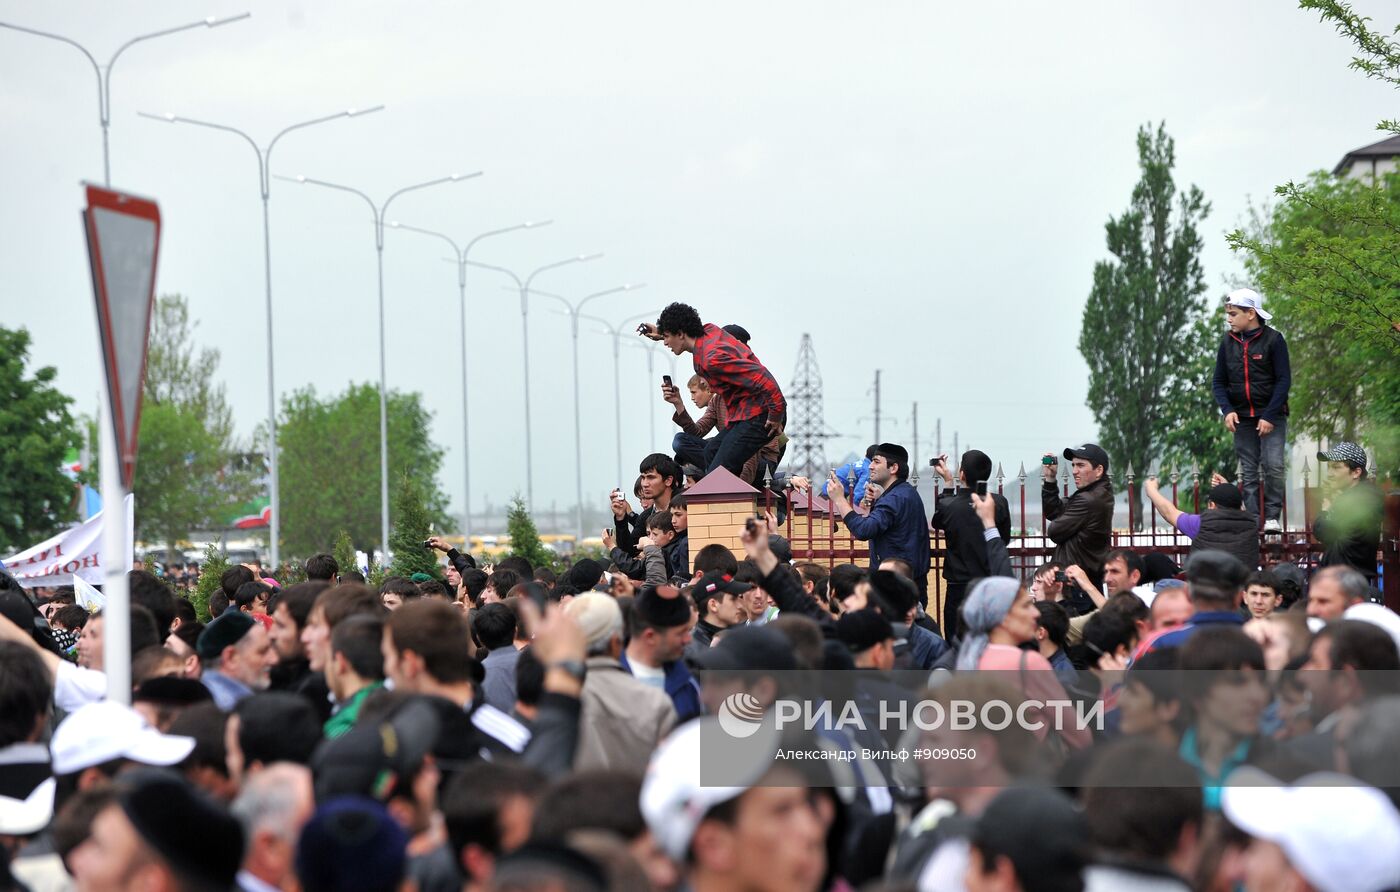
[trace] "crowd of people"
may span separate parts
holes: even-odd
[[[605,560],[578,559],[562,573],[512,556],[489,567],[434,536],[442,576],[389,577],[376,587],[326,553],[304,561],[306,581],[283,586],[242,564],[225,571],[206,614],[149,571],[130,573],[131,691],[109,698],[102,616],[76,606],[71,589],[34,595],[0,574],[0,889],[285,890],[930,890],[1309,890],[1367,892],[1400,888],[1400,783],[1391,750],[1400,738],[1400,621],[1374,589],[1378,527],[1363,450],[1341,442],[1325,453],[1333,492],[1315,528],[1326,550],[1319,567],[1260,566],[1268,518],[1236,484],[1217,479],[1201,514],[1182,513],[1149,484],[1149,497],[1192,546],[1188,559],[1111,546],[1113,496],[1106,451],[1091,442],[1046,455],[1042,503],[1055,553],[1022,580],[1012,569],[1008,504],[986,488],[993,460],[979,450],[934,461],[944,483],[931,516],[911,485],[908,450],[885,442],[822,481],[788,481],[824,493],[853,536],[870,543],[869,567],[796,560],[774,517],[751,518],[736,533],[742,554],[714,542],[690,549],[687,486],[720,468],[764,486],[783,457],[786,403],[742,328],[702,323],[694,308],[674,303],[643,333],[694,357],[693,422],[669,381],[661,396],[676,407],[673,452],[646,455],[631,494],[613,492]],[[800,770],[762,742],[752,764],[727,764],[723,784],[707,774],[707,748],[735,697],[770,718],[782,701],[814,690],[798,677],[855,679],[856,710],[872,717],[891,703],[998,704],[1041,720],[1027,726],[820,728],[821,765]],[[930,611],[930,529],[943,533],[943,611]],[[1088,728],[1049,721],[1053,703],[1093,707],[1103,720]],[[1257,440],[1277,407],[1251,384]],[[974,756],[917,762],[896,755],[912,749]],[[1076,489],[1065,498],[1055,477],[1069,461]],[[1280,337],[1255,350],[1285,365]]]

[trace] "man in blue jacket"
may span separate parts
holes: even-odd
[[[900,558],[908,562],[922,604],[927,602],[927,576],[930,566],[930,538],[928,518],[922,501],[914,487],[908,481],[910,471],[907,451],[900,445],[884,443],[878,445],[870,462],[869,482],[882,490],[869,514],[862,516],[854,511],[839,480],[832,476],[829,496],[834,513],[840,517],[855,538],[869,542],[871,568],[878,568],[882,560]]]
[[[644,683],[665,691],[670,696],[680,723],[699,715],[703,712],[699,686],[682,658],[690,637],[691,602],[672,586],[646,586],[634,599],[629,618],[630,640],[620,661],[624,669]]]
[[[1279,532],[1285,482],[1286,425],[1291,374],[1287,344],[1281,333],[1266,324],[1273,316],[1262,308],[1262,297],[1251,289],[1239,289],[1228,294],[1226,312],[1230,328],[1219,346],[1212,388],[1228,429],[1232,431],[1241,473],[1245,510],[1258,520],[1260,464],[1264,471],[1264,532]]]

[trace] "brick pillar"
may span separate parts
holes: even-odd
[[[747,518],[754,517],[757,512],[759,491],[721,467],[708,474],[705,478],[685,492],[688,509],[688,551],[693,562],[700,549],[711,544],[719,544],[730,550],[740,562],[745,559],[745,553],[739,536]]]

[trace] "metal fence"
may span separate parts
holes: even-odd
[[[868,564],[868,546],[855,538],[815,488],[809,495],[787,487],[776,494],[770,480],[762,495],[765,509],[784,515],[780,531],[791,543],[794,560],[817,562],[831,568],[840,563]],[[1008,478],[999,465],[992,481],[998,494],[1005,496],[1008,480],[1016,492],[1008,501],[1012,516],[1012,534],[1007,546],[1015,572],[1024,580],[1052,556],[1056,546],[1046,536],[1047,521],[1039,513],[1040,477],[1030,478],[1023,464],[1015,477]],[[1321,505],[1321,488],[1311,484],[1312,469],[1306,460],[1302,468],[1302,505],[1293,504],[1292,517],[1286,488],[1281,521],[1285,532],[1262,537],[1261,566],[1266,567],[1293,562],[1310,575],[1321,557],[1322,547],[1313,536],[1312,523]],[[1127,492],[1127,527],[1112,532],[1112,547],[1164,553],[1181,563],[1190,550],[1191,541],[1166,522],[1144,496],[1147,517],[1137,517],[1134,504],[1139,483],[1130,467],[1113,479],[1116,491]],[[1384,565],[1386,603],[1395,610],[1400,606],[1400,495],[1389,495],[1379,563]],[[1161,493],[1186,510],[1199,514],[1204,508],[1210,485],[1195,466],[1187,475],[1174,469],[1160,476]],[[939,530],[930,530],[932,569],[929,581],[929,610],[941,619],[944,590],[942,571],[947,552],[946,536]],[[1062,466],[1058,479],[1062,499],[1071,495],[1069,470]],[[941,477],[936,476],[935,499],[943,488]],[[918,488],[917,470],[909,481]],[[854,488],[855,476],[849,476],[848,485]]]

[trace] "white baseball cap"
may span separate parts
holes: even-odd
[[[1226,300],[1227,304],[1243,308],[1254,309],[1260,318],[1266,321],[1272,319],[1272,314],[1262,308],[1263,297],[1256,292],[1247,288],[1242,288],[1228,293]]]
[[[1400,885],[1400,814],[1385,794],[1347,775],[1325,772],[1308,775],[1290,787],[1253,767],[1242,767],[1231,774],[1222,794],[1222,809],[1228,820],[1254,838],[1278,844],[1296,870],[1319,892],[1377,892]]]
[[[51,742],[52,766],[55,775],[69,774],[119,758],[154,766],[169,766],[184,760],[194,750],[195,740],[190,737],[163,734],[150,726],[141,715],[128,707],[113,701],[101,701],[85,705],[71,714],[56,728]]]
[[[772,767],[777,740],[774,735],[772,748],[759,743],[742,751],[751,765],[726,764],[724,773],[729,777],[735,772],[749,781],[743,786],[706,786],[701,782],[702,760],[702,730],[710,741],[724,735],[715,716],[708,716],[688,723],[675,730],[653,753],[644,778],[640,801],[641,811],[654,838],[670,858],[679,863],[685,863],[692,839],[703,818],[712,808],[741,796]]]

